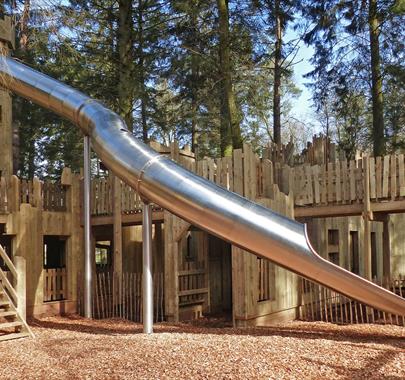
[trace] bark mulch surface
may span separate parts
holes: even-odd
[[[256,378],[287,379],[405,379],[405,328],[394,326],[366,325],[338,326],[326,323],[292,322],[264,328],[234,329],[222,320],[203,320],[196,323],[170,324],[157,324],[153,336],[142,335],[142,325],[120,320],[91,321],[75,316],[71,317],[54,317],[30,321],[37,339],[28,339],[0,342],[0,379],[193,379],[252,379]]]

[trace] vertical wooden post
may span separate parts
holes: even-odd
[[[41,181],[36,177],[33,180],[33,197],[34,197],[32,205],[35,207],[39,208],[37,209],[42,209],[42,193],[41,189],[42,185]]]
[[[73,198],[72,183],[72,172],[70,168],[65,167],[62,172],[61,181],[61,185],[66,187],[66,208],[67,212],[73,212],[72,205],[73,205],[73,201],[72,196]]]
[[[383,278],[388,279],[389,282],[391,278],[391,249],[390,234],[390,230],[389,226],[390,218],[388,214],[386,214],[383,218]]]
[[[12,118],[12,101],[8,90],[0,88],[0,172],[2,176],[9,176],[13,175],[13,141]],[[0,56],[5,56],[9,55],[9,51],[14,48],[14,29],[12,26],[12,20],[9,16],[0,17]]]
[[[363,183],[364,187],[363,198],[364,212],[363,210],[364,230],[364,277],[369,280],[371,280],[372,273],[371,252],[371,228],[370,221],[372,218],[372,214],[370,200],[370,184],[369,161],[369,157],[363,157],[363,173],[364,179]]]
[[[14,265],[15,265],[18,277],[16,283],[16,292],[18,296],[18,301],[17,310],[22,318],[26,321],[26,262],[24,257],[20,256],[14,256]]]
[[[165,297],[164,296],[165,303],[165,315],[168,322],[178,322],[179,318],[179,299],[178,292],[179,294],[178,281],[178,245],[174,238],[174,216],[168,212],[164,210],[164,281]]]
[[[9,196],[8,197],[10,201],[9,202],[10,208],[9,206],[9,211],[14,212],[18,212],[20,208],[20,182],[17,176],[13,175],[11,178],[11,183]]]
[[[114,271],[119,277],[122,273],[123,264],[122,266],[122,221],[121,198],[121,182],[118,177],[114,176],[113,181],[113,220],[114,242]]]

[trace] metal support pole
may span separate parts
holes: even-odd
[[[152,266],[152,214],[151,205],[147,202],[143,202],[143,227],[142,231],[143,239],[143,332],[147,334],[153,333],[153,289]]]
[[[90,163],[90,140],[89,136],[84,136],[84,188],[84,199],[83,206],[84,218],[84,254],[85,258],[84,262],[85,266],[84,271],[84,316],[87,318],[92,318],[92,276],[91,243],[90,208],[90,178],[91,174]]]

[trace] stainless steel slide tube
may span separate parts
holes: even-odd
[[[153,288],[152,265],[152,208],[149,202],[143,202],[143,216],[142,214],[143,221],[142,229],[143,247],[143,313],[143,332],[150,335],[153,331]]]
[[[105,165],[127,184],[138,190],[143,197],[157,204],[197,226],[233,244],[274,262],[279,265],[339,292],[353,299],[390,313],[401,315],[405,315],[405,300],[374,284],[321,258],[312,248],[307,238],[305,226],[269,210],[236,194],[229,192],[210,182],[182,168],[172,161],[161,156],[132,136],[122,119],[104,106],[75,90],[8,58],[4,57],[0,62],[1,84],[15,93],[51,110],[70,120],[81,128],[83,133],[90,136],[93,148]]]
[[[84,155],[83,159],[84,163],[84,180],[83,193],[84,197],[83,201],[84,233],[84,266],[85,264],[84,273],[84,316],[87,318],[92,318],[92,265],[91,242],[90,206],[90,182],[91,178],[90,157],[91,148],[90,145],[90,138],[86,134],[84,137]]]

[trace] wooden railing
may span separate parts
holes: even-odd
[[[46,211],[63,212],[67,212],[67,187],[59,183],[47,181],[43,182],[36,178],[32,180],[20,179],[14,176],[8,178],[2,177],[0,179],[0,213],[6,213],[18,211],[21,204],[29,204],[33,207],[39,207]]]
[[[208,302],[208,295],[209,291],[207,277],[207,271],[203,263],[193,262],[184,262],[183,267],[179,270],[178,275],[179,297],[179,306],[186,306],[194,304]]]
[[[348,161],[344,160],[324,165],[315,165],[305,164],[293,167],[277,162],[273,164],[269,159],[261,158],[255,154],[250,146],[244,144],[243,149],[235,149],[231,156],[215,159],[208,158],[192,163],[192,157],[188,157],[187,167],[201,176],[231,191],[236,192],[250,199],[273,197],[275,186],[286,195],[293,193],[295,206],[345,205],[356,203],[360,204],[364,202],[365,186],[367,186],[371,202],[405,200],[405,163],[403,154],[380,157],[364,157],[360,159]],[[111,215],[113,211],[112,196],[112,182],[107,178],[93,180],[92,201],[92,215]],[[141,201],[135,190],[122,183],[121,200],[122,212],[127,214],[141,212]],[[368,170],[368,177],[364,174]]]
[[[24,179],[20,179],[19,188],[19,203],[22,204],[30,204],[35,207],[37,204],[38,199],[36,199],[36,195],[34,192],[34,187],[36,187],[33,180]],[[39,180],[36,184],[36,185],[40,186]]]
[[[11,260],[7,254],[2,246],[0,244],[0,258],[3,263],[3,267],[7,270],[3,270],[0,266],[0,282],[5,290],[10,300],[14,306],[19,312],[22,318],[25,319],[25,301],[26,303],[25,294],[26,283],[25,280],[25,262],[24,258],[20,257],[16,257],[17,262],[19,270],[24,273],[19,274],[16,267]]]
[[[45,182],[42,185],[42,202],[43,210],[47,211],[66,212],[67,210],[66,187],[59,183]]]
[[[92,307],[94,316],[99,319],[108,318],[122,318],[137,322],[142,322],[142,274],[125,272],[121,274],[107,272],[97,273],[94,283]],[[154,315],[154,321],[164,321],[164,292],[163,273],[153,273]],[[83,313],[83,296],[81,286],[78,287],[79,312]],[[79,284],[81,283],[79,275]]]
[[[43,301],[46,302],[65,300],[67,297],[67,275],[66,268],[54,268],[52,269],[44,269],[44,286]]]
[[[101,177],[103,178],[96,178],[92,179],[91,184],[91,215],[111,215],[113,211],[113,191],[112,182],[110,178],[106,177],[107,178]]]
[[[114,207],[113,198],[114,198],[113,181],[110,177],[92,178],[91,185],[91,214],[95,216],[107,216],[113,214]],[[140,213],[142,210],[142,204],[141,199],[134,189],[121,181],[120,182],[121,213],[126,214],[131,214]]]
[[[365,191],[365,169],[369,171],[368,181],[370,201],[402,200],[405,196],[405,173],[404,154],[380,157],[367,157],[354,161],[344,161],[318,166],[304,165],[292,168],[286,168],[289,185],[293,191],[296,205],[305,206],[310,206],[332,204],[347,204],[359,202],[363,202]]]
[[[121,207],[122,213],[127,214],[131,214],[141,212],[142,208],[142,205],[141,200],[137,192],[131,187],[123,183],[121,183]]]
[[[310,321],[321,321],[340,324],[374,323],[387,324],[395,324],[405,326],[405,316],[393,315],[367,306],[320,285],[311,282],[305,279],[301,279],[301,291],[302,297],[301,318]],[[379,281],[375,278],[373,282],[393,292],[402,297],[405,297],[405,278],[401,277],[397,279]]]

